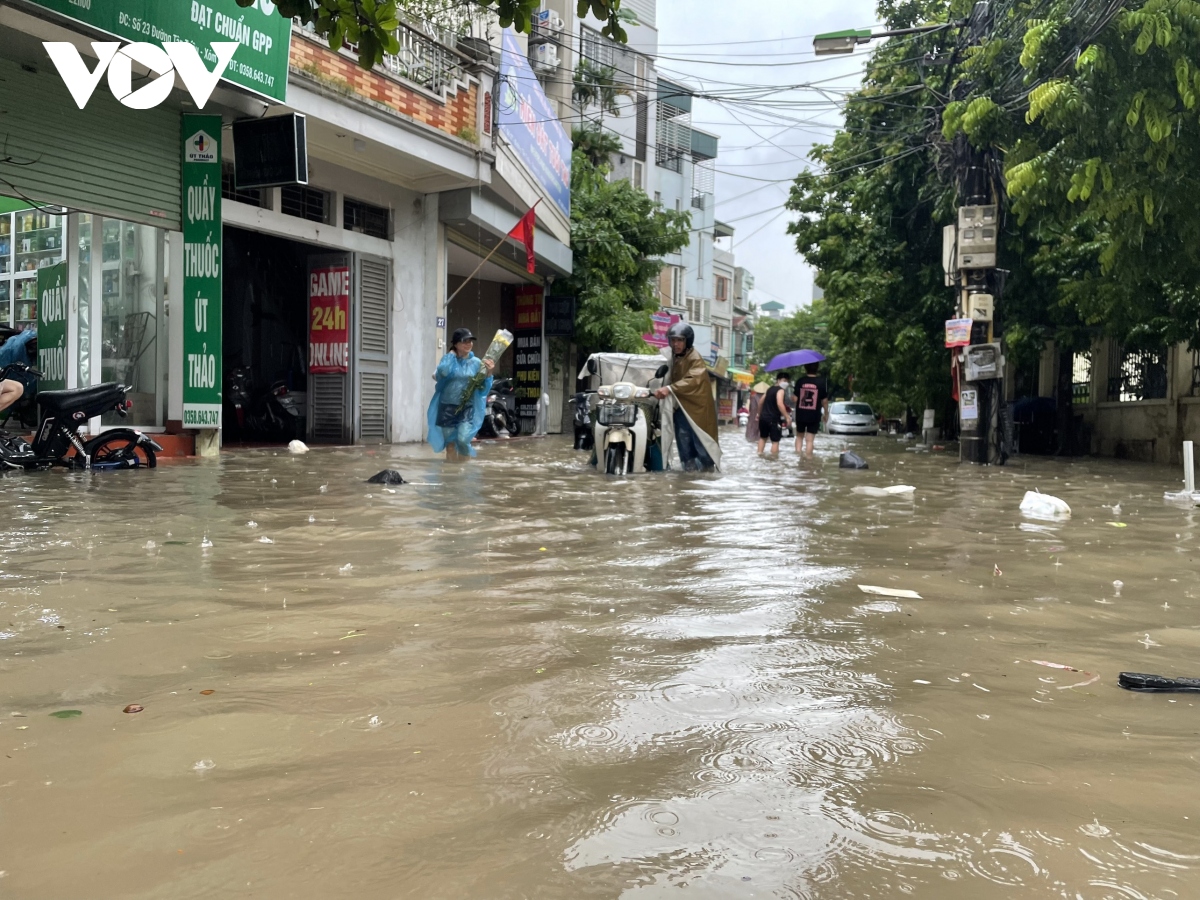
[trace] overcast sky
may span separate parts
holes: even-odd
[[[721,136],[716,179],[716,217],[737,229],[733,247],[739,265],[745,266],[757,279],[753,297],[759,304],[776,298],[792,309],[811,301],[812,271],[802,260],[785,228],[792,214],[782,210],[791,178],[804,167],[811,144],[828,142],[841,116],[832,101],[841,94],[823,95],[812,87],[790,90],[767,97],[746,98],[757,85],[773,87],[820,82],[823,88],[845,88],[857,85],[867,48],[861,46],[852,57],[813,57],[812,35],[823,32],[875,25],[875,0],[749,0],[738,4],[729,0],[658,0],[659,70],[666,76],[683,76],[692,87],[727,98],[720,101],[697,100],[693,109],[693,125]]]

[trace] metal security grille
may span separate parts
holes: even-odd
[[[1077,405],[1087,404],[1090,400],[1092,371],[1092,361],[1090,352],[1076,352],[1072,358],[1072,402]]]
[[[355,350],[356,396],[355,441],[382,442],[390,440],[389,407],[389,393],[391,374],[389,347],[391,293],[389,264],[381,259],[359,256],[357,265],[358,275]]]
[[[647,97],[643,94],[636,94],[635,99],[635,112],[636,116],[635,137],[636,144],[635,149],[635,156],[638,160],[645,161],[647,152],[649,105]]]
[[[338,443],[345,442],[344,414],[345,408],[347,376],[340,374],[314,374],[310,376],[312,395],[310,399],[312,411],[311,434],[313,442]]]
[[[384,239],[389,239],[389,213],[388,209],[352,199],[346,198],[343,204],[344,229]]]
[[[363,441],[385,442],[388,438],[387,421],[388,379],[387,373],[371,372],[360,373],[359,393],[359,438]]]
[[[321,223],[328,223],[329,203],[329,196],[326,192],[313,188],[291,185],[281,187],[281,210],[284,214]]]
[[[715,171],[713,160],[707,159],[695,159],[693,169],[692,206],[699,209],[705,209],[714,192]]]
[[[1113,343],[1110,347],[1108,389],[1108,400],[1125,402],[1165,398],[1167,386],[1166,349],[1138,350],[1129,350]]]
[[[386,355],[388,351],[388,266],[365,258],[361,265],[361,315],[360,352]]]
[[[235,168],[232,163],[222,163],[222,195],[223,199],[239,202],[261,208],[265,206],[264,199],[267,192],[258,188],[246,188],[240,189],[236,187],[236,177]]]

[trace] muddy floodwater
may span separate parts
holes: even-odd
[[[1107,461],[1018,460],[1008,468],[972,469],[883,437],[850,440],[873,466],[865,473],[837,469],[838,441],[821,437],[816,461],[758,459],[736,432],[724,433],[725,475],[597,476],[562,438],[487,444],[472,463],[449,467],[418,447],[288,453],[245,451],[138,472],[17,474],[0,479],[8,517],[0,564],[0,894],[14,900],[229,898],[811,898],[1200,898],[1200,695],[1131,694],[1116,686],[1120,670],[1200,677],[1200,531],[1195,513],[1162,503],[1181,477],[1173,470]],[[1022,517],[1017,505],[1031,487],[1063,497],[1075,514],[1060,524]],[[363,481],[386,465],[413,481],[390,489]],[[874,498],[851,489],[911,484],[914,494]],[[863,593],[859,584],[918,592],[920,600]]]

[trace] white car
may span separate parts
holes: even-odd
[[[827,431],[831,434],[862,434],[877,435],[879,428],[875,415],[869,404],[861,402],[836,402],[830,404]]]

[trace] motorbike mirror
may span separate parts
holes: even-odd
[[[669,370],[669,368],[665,363],[656,369],[655,378],[660,379],[666,376]]]
[[[598,374],[598,366],[596,360],[592,358],[589,358],[586,363],[586,367],[589,374],[594,375]]]

